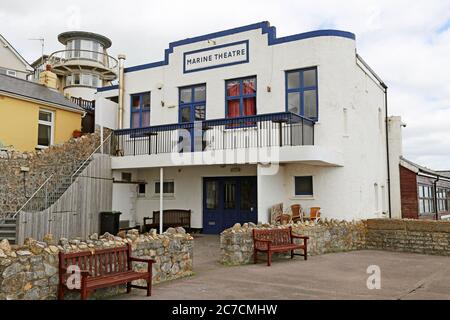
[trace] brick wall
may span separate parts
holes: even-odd
[[[401,202],[402,218],[417,219],[419,218],[418,211],[418,205],[417,182],[417,178],[416,173],[407,169],[400,165],[400,182],[401,198]]]

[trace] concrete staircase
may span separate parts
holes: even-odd
[[[16,219],[14,218],[7,218],[5,219],[0,221],[0,239],[6,239],[8,240],[10,244],[15,244],[16,240]]]

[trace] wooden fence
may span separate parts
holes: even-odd
[[[42,240],[45,234],[51,233],[56,240],[62,237],[69,238],[80,237],[85,240],[88,235],[99,231],[99,226],[100,212],[105,211],[111,211],[112,207],[112,184],[113,186],[111,167],[111,161],[109,155],[95,155],[93,160],[75,180],[71,186],[67,189],[60,199],[48,208],[40,212],[20,212],[18,216],[17,227],[17,238],[18,244],[23,244],[24,240],[30,237],[34,239]]]

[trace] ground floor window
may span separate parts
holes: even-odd
[[[433,186],[429,185],[419,185],[419,213],[424,214],[429,213],[433,213],[435,212],[434,203],[434,190]]]
[[[312,196],[313,194],[313,177],[311,176],[296,176],[295,179],[295,195],[298,196]]]
[[[450,190],[442,188],[437,188],[437,199],[438,211],[441,212],[447,212],[448,210],[448,196],[450,196]]]
[[[39,110],[38,127],[38,147],[48,147],[53,144],[54,122],[54,113],[51,111],[43,110]]]
[[[174,194],[174,181],[164,181],[163,184],[163,194],[167,196],[173,196]],[[158,180],[154,185],[154,191],[155,195],[159,195],[160,193],[160,183]]]

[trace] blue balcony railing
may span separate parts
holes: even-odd
[[[265,114],[232,118],[218,119],[195,122],[160,125],[141,128],[114,130],[112,141],[112,156],[123,156],[146,155],[177,152],[192,152],[210,150],[222,150],[248,148],[275,147],[314,145],[314,121],[304,117],[288,112]]]

